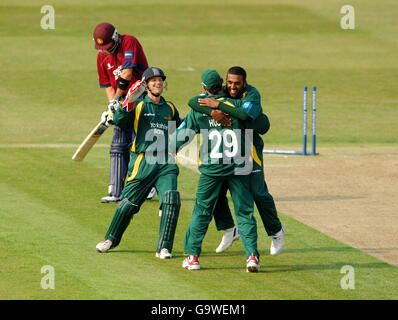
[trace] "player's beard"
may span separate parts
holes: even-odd
[[[231,98],[235,99],[241,96],[244,90],[244,87],[239,90],[236,90],[232,96],[231,91],[231,90],[227,88],[228,94]]]

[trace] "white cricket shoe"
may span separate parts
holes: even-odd
[[[101,198],[101,203],[106,203],[119,202],[122,198],[122,196],[118,197],[113,196],[109,195],[108,196]]]
[[[149,194],[148,194],[146,199],[149,200],[153,198],[156,194],[157,192],[155,187],[154,187],[150,190]]]
[[[247,260],[246,263],[246,271],[249,272],[258,272],[260,271],[260,267],[258,258],[253,252]]]
[[[198,257],[196,254],[195,256],[189,255],[188,258],[184,259],[183,262],[182,267],[189,270],[199,270],[200,268],[199,259],[198,261]]]
[[[105,253],[106,252],[110,249],[111,249],[112,245],[112,241],[110,240],[104,240],[96,245],[96,250],[101,253]]]
[[[280,254],[284,247],[284,238],[285,230],[283,226],[282,226],[281,230],[274,235],[272,236],[272,240],[270,250],[270,254],[274,256]]]
[[[239,228],[235,226],[231,228],[226,230],[223,232],[223,236],[220,244],[216,249],[216,253],[220,253],[226,250],[232,245],[234,241],[238,240],[240,237],[238,229]]]
[[[170,259],[172,258],[172,254],[167,250],[169,249],[163,248],[160,252],[156,252],[156,257],[160,258],[161,259]]]

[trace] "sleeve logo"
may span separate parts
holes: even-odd
[[[133,51],[125,51],[124,54],[124,58],[127,59],[133,59]]]
[[[243,104],[243,108],[246,109],[250,110],[252,108],[253,104],[250,102],[246,102]]]

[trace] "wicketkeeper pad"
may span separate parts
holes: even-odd
[[[162,212],[160,224],[160,228],[159,239],[157,247],[156,252],[160,252],[164,248],[168,249],[171,254],[179,213],[181,204],[180,199],[180,195],[178,191],[173,190],[169,190],[165,192],[163,197],[162,208]]]
[[[106,234],[105,239],[108,239],[112,241],[112,247],[116,247],[120,242],[121,239],[124,232],[128,226],[134,214],[139,211],[140,207],[132,203],[126,198],[125,198],[120,201],[112,221]]]

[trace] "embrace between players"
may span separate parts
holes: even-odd
[[[164,89],[166,76],[160,68],[148,66],[144,53],[136,38],[126,35],[118,35],[116,30],[111,24],[103,23],[98,25],[94,31],[95,47],[99,50],[97,62],[100,86],[105,88],[109,102],[108,109],[102,116],[104,123],[115,126],[111,150],[110,192],[104,202],[119,202],[105,237],[96,247],[98,252],[106,252],[119,244],[124,232],[150,193],[156,188],[159,197],[161,218],[156,257],[163,259],[172,259],[172,249],[181,203],[177,185],[178,168],[173,157],[199,133],[203,138],[199,154],[199,167],[200,175],[192,217],[184,241],[184,252],[188,256],[183,261],[182,267],[191,270],[200,269],[199,258],[203,240],[213,216],[217,230],[223,231],[222,241],[215,251],[219,253],[229,248],[235,240],[241,238],[246,256],[246,270],[251,273],[260,271],[256,220],[253,215],[255,203],[268,236],[272,237],[270,255],[277,255],[282,251],[284,244],[284,229],[278,217],[274,201],[265,183],[262,158],[263,141],[260,136],[268,131],[270,125],[267,116],[262,113],[261,98],[257,89],[247,84],[245,70],[239,66],[228,69],[225,87],[221,76],[214,70],[207,70],[202,74],[201,82],[204,93],[190,99],[188,104],[192,110],[182,119],[173,103],[164,99],[162,95]],[[127,90],[140,78],[146,92],[127,107],[122,108],[121,103]],[[236,228],[226,197],[227,190],[230,190],[237,224]],[[112,194],[113,189],[119,189],[119,194]],[[126,157],[126,148],[130,154]],[[112,171],[120,171],[115,175]]]

